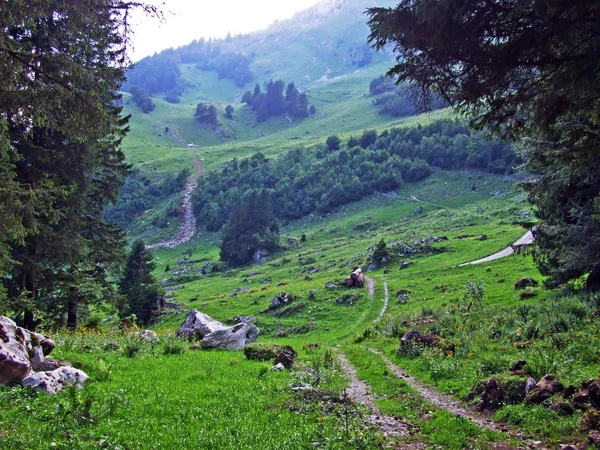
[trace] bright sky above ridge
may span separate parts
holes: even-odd
[[[290,18],[297,12],[305,9],[318,2],[318,0],[161,0],[147,1],[163,10],[165,18],[164,22],[138,14],[133,23],[134,35],[134,47],[130,54],[133,61],[137,60],[170,47],[176,47],[187,44],[195,39],[212,37],[223,38],[230,32],[234,35],[263,29],[275,21]]]

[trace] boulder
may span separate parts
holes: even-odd
[[[24,330],[16,326],[15,322],[6,317],[0,317],[0,383],[7,384],[11,384],[19,382],[31,372],[31,365],[27,349]]]
[[[231,327],[227,327],[215,331],[205,335],[201,342],[202,348],[215,348],[231,350],[243,350],[246,345],[256,341],[260,330],[252,323],[243,323]]]
[[[481,401],[479,405],[479,409],[495,409],[507,404],[518,404],[522,402],[526,394],[527,379],[523,377],[501,375],[490,379],[490,380],[477,383],[473,393],[476,394],[479,390]]]
[[[56,360],[51,358],[47,358],[38,365],[33,367],[34,370],[42,372],[43,371],[52,371],[57,369],[61,367],[71,366],[70,362],[63,360]]]
[[[516,372],[521,370],[527,363],[525,360],[519,360],[513,364],[509,370],[511,372]]]
[[[554,375],[545,375],[527,395],[525,399],[526,403],[538,404],[543,402],[554,395],[564,390],[563,385],[558,381]]]
[[[564,401],[560,400],[555,400],[549,405],[548,409],[555,412],[560,415],[566,416],[574,414],[574,410],[572,406],[568,403]]]
[[[186,317],[182,325],[178,331],[176,336],[191,339],[195,338],[202,339],[209,334],[221,330],[225,330],[228,328],[220,322],[203,313],[200,312],[193,308]]]
[[[524,289],[527,287],[531,287],[539,285],[538,281],[531,277],[525,277],[520,280],[516,282],[514,286],[516,290],[517,289]]]
[[[279,363],[275,365],[271,368],[271,370],[276,371],[283,371],[285,370],[285,366],[281,363]]]
[[[401,344],[405,345],[413,343],[420,344],[427,347],[440,347],[443,341],[439,336],[432,334],[428,334],[422,335],[419,331],[415,330],[409,330],[401,339]]]
[[[158,336],[154,331],[150,330],[142,330],[144,331],[133,332],[133,337],[145,342],[158,342],[159,340]]]
[[[576,409],[583,410],[587,410],[589,406],[590,401],[589,400],[589,394],[586,392],[580,392],[576,394],[575,394],[573,398],[573,405]]]
[[[415,330],[409,330],[409,331],[405,333],[401,339],[401,343],[404,344],[408,344],[414,341],[417,341],[422,338],[422,334],[419,331]]]
[[[600,379],[596,379],[591,383],[589,384],[588,389],[589,400],[591,404],[591,406],[597,409],[600,409]]]
[[[282,364],[286,369],[292,368],[296,361],[297,353],[292,347],[286,346],[280,350],[276,357],[274,361],[274,365]]]
[[[61,367],[55,370],[47,372],[41,372],[35,373],[23,379],[22,382],[23,387],[28,387],[33,389],[38,392],[55,393],[63,391],[67,385],[73,384],[79,389],[88,380],[88,376],[83,371],[70,367]]]

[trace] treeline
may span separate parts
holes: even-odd
[[[463,121],[443,120],[424,127],[420,126],[387,130],[377,136],[376,130],[368,130],[358,137],[351,137],[344,147],[335,135],[327,139],[327,147],[320,150],[297,149],[272,160],[259,153],[242,160],[234,159],[218,171],[214,171],[201,179],[194,195],[193,206],[200,225],[211,231],[218,231],[228,218],[232,205],[249,192],[264,190],[275,216],[283,220],[297,219],[314,212],[326,213],[335,207],[359,200],[376,192],[385,192],[397,189],[405,182],[419,181],[429,176],[433,166],[445,169],[459,169],[470,168],[498,174],[511,174],[522,161],[507,142],[486,139],[484,133],[471,131]]]
[[[239,87],[243,87],[255,78],[250,68],[251,57],[241,53],[225,53],[216,45],[211,40],[207,41],[201,39],[176,49],[168,49],[152,56],[144,58],[135,64],[127,73],[127,80],[122,87],[123,91],[130,92],[133,87],[137,86],[150,95],[164,94],[164,99],[171,103],[178,103],[185,87],[181,75],[179,64],[195,64],[198,69],[209,71],[215,71],[220,79],[230,79]]]
[[[372,101],[373,105],[377,108],[379,114],[397,117],[412,115],[423,112],[416,104],[410,93],[410,89],[407,85],[396,86],[394,82],[391,78],[385,76],[381,76],[372,80],[369,87],[369,94],[374,97]],[[449,106],[440,98],[433,102],[432,108],[437,109]]]
[[[152,183],[151,180],[140,173],[139,169],[134,169],[126,181],[120,192],[119,198],[117,203],[108,206],[105,212],[105,219],[110,222],[114,222],[121,227],[125,228],[131,221],[156,204],[157,200],[168,197],[183,190],[187,181],[191,173],[189,169],[183,169],[177,174],[170,174],[159,183]],[[160,227],[166,226],[169,216],[173,216],[175,209],[173,206],[166,213],[167,217],[157,218],[154,224]]]
[[[274,81],[272,80],[265,85],[265,92],[262,92],[260,87],[257,83],[253,92],[247,90],[241,99],[242,103],[248,104],[256,113],[257,121],[262,122],[266,120],[270,117],[277,116],[284,114],[289,115],[294,118],[303,118],[309,115],[309,103],[307,94],[299,91],[292,82],[287,85],[281,80]],[[311,106],[310,111],[314,113],[314,106]]]
[[[401,158],[421,158],[431,165],[444,169],[475,169],[496,174],[512,174],[522,161],[509,142],[495,139],[491,140],[486,137],[485,133],[471,130],[465,122],[454,120],[441,120],[426,126],[399,128],[384,131],[369,148],[378,149],[384,149]]]
[[[286,220],[300,218],[313,212],[326,213],[335,207],[359,200],[378,191],[386,192],[397,189],[404,181],[417,181],[428,176],[431,170],[427,163],[417,158],[413,161],[392,155],[386,150],[373,150],[356,147],[351,149],[329,153],[324,150],[312,151],[297,149],[275,159],[268,159],[259,153],[240,161],[235,159],[218,171],[213,171],[200,180],[193,199],[193,206],[200,225],[211,231],[219,230],[226,221],[233,205],[248,192],[262,190],[267,197],[276,218]]]
[[[154,96],[160,93],[165,93],[165,100],[173,103],[177,103],[183,91],[183,87],[181,81],[181,72],[178,65],[181,61],[177,50],[172,49],[168,49],[149,57],[144,58],[135,64],[132,69],[127,71],[127,80],[122,86],[122,91],[133,93],[132,88],[137,87],[144,91],[147,95]]]
[[[145,113],[150,113],[155,109],[155,105],[151,97],[146,94],[141,88],[137,86],[133,86],[130,90],[131,95],[133,100],[140,109]]]

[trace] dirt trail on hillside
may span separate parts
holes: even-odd
[[[146,246],[150,249],[157,248],[177,248],[188,242],[196,233],[196,218],[193,212],[191,202],[193,193],[198,183],[198,178],[203,175],[203,168],[201,162],[195,158],[193,162],[195,173],[186,183],[182,205],[184,215],[184,219],[177,235],[171,239]]]
[[[374,297],[375,289],[375,280],[367,277],[365,278],[365,282],[369,295],[369,299],[371,299]]]
[[[343,353],[337,353],[338,360],[343,371],[349,382],[349,386],[346,390],[346,393],[353,403],[365,405],[371,414],[364,417],[365,422],[380,429],[384,436],[405,437],[411,435],[411,429],[413,426],[408,422],[401,419],[390,416],[382,415],[375,403],[375,399],[374,395],[370,393],[367,384],[357,378],[356,370]],[[421,443],[407,443],[407,445],[400,447],[406,449],[423,449],[427,447]]]
[[[525,438],[524,433],[517,433],[518,430],[512,429],[502,424],[495,423],[491,418],[491,413],[477,411],[472,408],[466,407],[454,400],[448,395],[442,393],[421,383],[397,366],[388,358],[379,351],[369,347],[370,351],[380,356],[396,377],[403,380],[407,383],[420,394],[422,398],[436,407],[450,412],[463,417],[471,421],[480,427],[508,435],[522,440],[522,445],[517,448],[536,448],[542,450],[548,450],[543,441],[532,438]],[[514,447],[496,446],[492,448],[505,449],[510,449]]]
[[[492,255],[476,260],[460,264],[459,263],[459,267],[470,265],[478,264],[491,261],[505,257],[515,253],[515,248],[522,245],[526,245],[530,244],[534,242],[534,237],[531,231],[529,231],[526,233],[513,244],[502,250]]]
[[[384,304],[378,316],[374,321],[375,322],[379,321],[382,319],[386,312],[388,307],[389,299],[389,295],[388,286],[387,282],[384,282]]]

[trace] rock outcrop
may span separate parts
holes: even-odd
[[[29,387],[40,392],[56,393],[62,391],[68,384],[75,384],[79,387],[87,381],[88,377],[83,371],[72,368],[67,361],[54,360],[50,358],[45,358],[53,349],[55,345],[52,340],[38,333],[34,333],[17,326],[14,321],[6,317],[0,317],[0,383],[7,384],[15,384],[20,382],[25,387]]]
[[[67,385],[74,384],[77,388],[81,388],[84,383],[88,380],[88,376],[83,371],[70,367],[61,367],[53,371],[33,373],[22,380],[22,385],[33,389],[39,392],[54,393],[58,393],[65,389]]]
[[[207,335],[220,330],[228,330],[227,326],[207,315],[194,309],[192,309],[185,318],[184,322],[178,331],[176,336],[191,339],[203,340]]]
[[[0,317],[0,383],[7,384],[18,383],[31,372],[32,368],[28,353],[24,330],[16,325],[14,321],[6,317]]]
[[[550,375],[545,375],[527,395],[525,399],[526,403],[538,404],[543,402],[554,395],[564,390],[564,386],[558,381],[554,375],[548,374]]]
[[[231,350],[243,350],[246,345],[256,341],[260,330],[252,323],[242,323],[231,327],[224,327],[223,329],[219,329],[204,336],[201,342],[202,348],[215,348]]]

